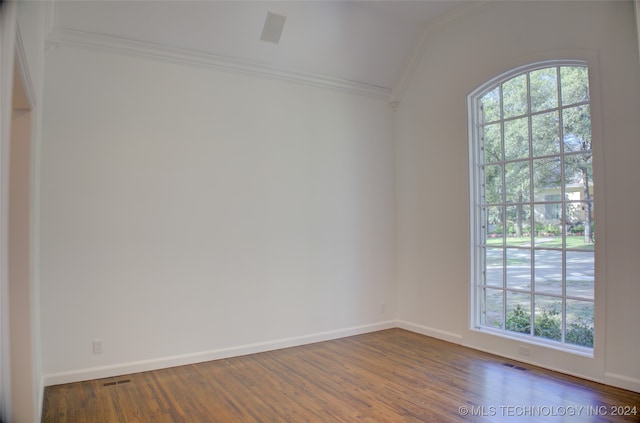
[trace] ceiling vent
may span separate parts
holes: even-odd
[[[260,40],[273,43],[278,44],[280,40],[286,19],[286,16],[275,14],[268,11],[266,18],[261,37]]]

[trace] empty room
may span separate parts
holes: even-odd
[[[43,422],[482,421],[640,421],[640,272],[639,178],[640,136],[640,3],[631,0],[575,1],[125,1],[3,1],[0,10],[0,422]]]

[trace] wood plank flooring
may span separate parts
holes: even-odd
[[[640,394],[567,376],[469,349],[453,344],[399,329],[391,329],[316,344],[119,377],[47,387],[44,396],[43,422],[155,422],[490,422],[503,421],[526,422],[612,422],[623,421],[640,422]]]

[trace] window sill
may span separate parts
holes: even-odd
[[[592,348],[583,347],[565,344],[559,342],[547,340],[540,338],[527,335],[520,335],[514,332],[508,332],[487,327],[471,327],[472,331],[491,335],[510,340],[537,346],[576,355],[587,358],[594,358],[594,353]]]

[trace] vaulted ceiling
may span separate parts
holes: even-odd
[[[97,35],[120,42],[133,41],[155,46],[169,47],[181,51],[208,55],[219,60],[231,60],[258,66],[354,82],[391,91],[399,83],[427,28],[462,9],[473,1],[435,0],[409,1],[398,0],[360,1],[169,1],[165,0],[125,1],[104,0],[82,1],[58,0],[55,17],[55,32],[89,37]],[[262,41],[261,36],[268,12],[286,17],[279,43]]]

